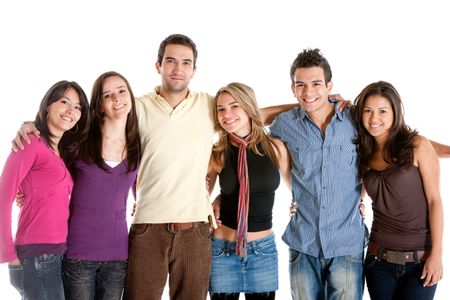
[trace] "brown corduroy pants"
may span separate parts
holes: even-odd
[[[167,224],[133,224],[130,229],[129,242],[129,255],[124,300],[160,300],[169,274],[169,294],[171,300],[205,300],[207,296],[211,263],[211,246],[209,224],[203,223],[192,228],[178,231],[173,229]]]

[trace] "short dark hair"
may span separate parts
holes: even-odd
[[[164,39],[161,43],[159,47],[157,61],[160,65],[162,62],[164,55],[166,46],[169,45],[173,44],[178,45],[183,45],[188,47],[192,49],[194,56],[193,66],[194,70],[196,68],[196,64],[198,53],[196,46],[192,39],[182,34],[172,34]]]
[[[319,67],[323,69],[325,78],[325,82],[326,84],[330,82],[332,78],[332,72],[329,64],[326,58],[322,54],[319,49],[312,49],[308,48],[303,50],[302,52],[298,54],[291,66],[290,73],[291,81],[294,85],[294,79],[295,71],[300,68],[304,68]]]

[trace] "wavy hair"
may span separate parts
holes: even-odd
[[[365,103],[368,97],[377,95],[386,98],[389,102],[393,111],[393,124],[389,130],[387,139],[382,150],[382,156],[385,161],[390,164],[394,163],[402,167],[409,168],[413,163],[414,137],[418,135],[417,131],[412,129],[405,124],[404,117],[402,100],[399,94],[393,85],[384,81],[379,81],[370,84],[364,88],[356,98],[354,105],[353,116],[358,134],[354,141],[357,146],[358,157],[359,161],[359,173],[361,177],[365,174],[369,167],[370,162],[374,154],[375,148],[375,140],[364,127],[362,119]]]
[[[252,88],[244,84],[236,82],[233,82],[219,89],[214,99],[214,107],[217,108],[217,100],[222,93],[228,93],[233,97],[249,117],[251,125],[252,139],[248,146],[254,153],[261,156],[268,155],[276,167],[280,167],[278,161],[274,148],[278,149],[271,137],[267,135],[256,100],[255,94]],[[227,132],[220,124],[216,113],[214,113],[215,130],[219,133],[219,140],[213,145],[213,159],[216,165],[223,168],[225,155],[226,155],[230,148],[230,143]]]

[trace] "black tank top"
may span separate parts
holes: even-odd
[[[254,232],[266,230],[272,228],[272,212],[274,201],[275,191],[279,185],[280,181],[279,171],[267,155],[263,156],[258,155],[247,148],[247,160],[250,192],[249,199],[248,228],[248,232]],[[223,224],[233,229],[237,229],[237,211],[238,205],[239,183],[237,176],[238,147],[231,146],[227,154],[226,152],[224,167],[222,171],[219,175],[219,180],[221,191],[221,210],[220,217]]]
[[[419,250],[426,250],[431,249],[431,235],[429,221],[428,207],[421,176],[417,167],[413,166],[407,169],[394,164],[382,171],[370,170],[364,176],[363,181],[366,191],[372,200],[373,218],[373,223],[369,240],[387,249],[404,251]]]

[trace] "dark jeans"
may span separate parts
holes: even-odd
[[[22,266],[10,266],[9,270],[11,283],[19,292],[22,296],[23,299],[44,300],[64,300],[64,293],[61,276],[61,255],[51,255],[43,254],[43,255],[28,257],[21,260]]]
[[[62,263],[62,275],[65,293],[67,300],[120,300],[121,298],[125,282],[127,261],[96,261],[76,260],[64,259]]]
[[[383,260],[376,258],[374,255],[368,254],[365,260],[365,272],[368,291],[372,300],[387,300],[391,299],[400,300],[424,300],[433,299],[436,289],[436,285],[429,287],[423,287],[423,281],[420,277],[423,270],[424,263],[407,263],[404,265],[389,263]]]

